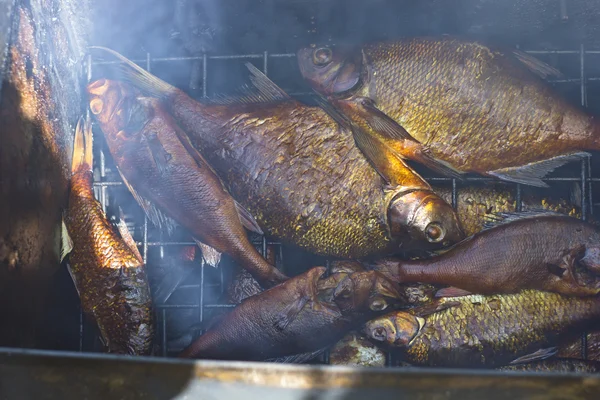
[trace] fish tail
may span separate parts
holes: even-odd
[[[122,62],[119,69],[122,74],[124,79],[140,90],[152,96],[160,98],[167,98],[179,90],[176,87],[171,85],[150,73],[119,53],[109,48],[98,46],[90,46],[89,49],[98,49],[110,53]]]
[[[72,173],[74,174],[82,169],[91,170],[93,163],[93,144],[91,124],[89,120],[85,119],[82,115],[79,119],[76,127],[72,160]]]

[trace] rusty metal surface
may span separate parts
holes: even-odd
[[[71,399],[222,399],[243,398],[247,400],[258,398],[262,400],[311,399],[358,399],[377,396],[378,400],[395,399],[458,399],[462,400],[489,399],[564,399],[596,399],[600,390],[600,376],[577,374],[528,373],[466,370],[357,368],[336,366],[299,366],[263,363],[205,361],[194,362],[169,359],[158,359],[43,351],[0,349],[0,398]]]

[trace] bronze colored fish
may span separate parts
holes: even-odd
[[[63,233],[63,257],[69,252],[69,270],[79,294],[83,311],[97,323],[105,346],[108,352],[112,353],[136,355],[150,355],[154,331],[152,301],[143,260],[125,224],[121,221],[118,233],[114,230],[103,211],[100,203],[95,199],[92,184],[92,132],[90,122],[80,119],[76,129],[69,203],[64,220]]]
[[[573,372],[578,373],[596,373],[600,372],[600,362],[565,358],[561,358],[557,359],[551,359],[522,364],[506,366],[498,368],[498,370],[507,371],[541,372],[550,372],[569,373]]]
[[[598,278],[585,281],[581,279],[600,272],[600,232],[596,226],[571,217],[552,214],[511,214],[503,223],[474,235],[449,249],[441,255],[427,259],[406,261],[390,258],[377,261],[371,267],[400,283],[417,282],[456,287],[472,293],[484,294],[515,293],[523,289],[538,289],[575,296],[586,296],[600,293]],[[577,266],[588,270],[576,274]]]
[[[298,62],[302,74],[315,90],[328,98],[329,104],[354,123],[358,129],[354,133],[388,145],[398,155],[424,164],[448,175],[470,172],[496,177],[508,181],[543,187],[547,186],[541,179],[549,172],[566,163],[588,155],[584,150],[600,150],[600,130],[597,120],[560,97],[541,77],[560,75],[559,71],[521,51],[494,47],[450,37],[434,38],[426,37],[374,43],[354,48],[346,46],[305,48],[298,51]]]
[[[335,291],[332,301],[319,300],[318,281],[327,269],[323,267],[316,267],[281,284],[254,296],[248,298],[221,319],[179,355],[183,358],[232,359],[241,360],[264,360],[301,354],[318,352],[338,341],[350,330],[358,327],[370,318],[383,312],[400,297],[394,285],[375,271],[359,272],[348,276]]]
[[[496,218],[497,213],[516,212],[516,198],[514,192],[500,184],[492,187],[477,187],[471,186],[458,188],[457,215],[465,235],[470,236],[481,231],[488,222]],[[548,210],[577,218],[581,217],[580,207],[563,198],[554,198],[526,192],[527,187],[523,187],[523,191],[521,205],[522,211]],[[434,191],[448,203],[452,203],[452,190],[448,188],[439,186],[433,186]]]
[[[102,79],[89,84],[90,108],[104,132],[109,149],[128,188],[153,222],[168,229],[174,225],[173,220],[187,229],[198,242],[203,251],[203,256],[212,266],[217,264],[221,253],[226,253],[253,275],[262,286],[269,287],[283,281],[288,278],[264,260],[248,240],[243,224],[250,229],[260,231],[252,217],[232,199],[208,164],[198,152],[189,152],[185,144],[186,138],[172,118],[165,112],[157,99],[138,96],[131,86],[121,82]]]
[[[519,362],[528,362],[546,358],[556,353],[556,347],[561,337],[584,329],[600,316],[600,300],[596,297],[569,297],[554,293],[531,290],[525,290],[517,294],[487,296],[475,295],[442,299],[436,312],[421,315],[417,308],[411,312],[397,311],[370,321],[365,326],[365,333],[371,338],[401,352],[407,362],[417,365],[459,367],[497,367]]]
[[[200,151],[224,182],[234,198],[250,211],[266,234],[301,247],[316,254],[344,258],[357,258],[391,253],[418,248],[438,248],[463,238],[453,209],[431,190],[430,186],[400,159],[381,174],[385,177],[384,182],[355,146],[353,138],[320,108],[306,106],[292,99],[259,72],[253,70],[253,79],[260,92],[257,98],[266,99],[263,103],[217,105],[199,103],[180,90],[154,77],[117,53],[105,48],[126,64],[124,75],[139,87],[160,98],[189,137],[194,147]]]

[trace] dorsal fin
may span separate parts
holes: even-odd
[[[289,100],[292,98],[288,94],[271,80],[261,71],[249,62],[244,63],[252,75],[250,78],[255,88],[266,98],[270,98],[272,102],[278,101]]]
[[[550,77],[561,78],[565,76],[557,69],[529,54],[523,51],[514,49],[513,52],[514,56],[526,66],[534,73],[540,77],[544,79]]]
[[[486,222],[484,223],[482,231],[503,225],[520,220],[535,218],[540,217],[552,216],[569,217],[565,214],[543,209],[529,209],[531,210],[520,212],[500,212],[486,215],[485,218]]]

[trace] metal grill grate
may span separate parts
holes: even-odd
[[[223,268],[218,269],[216,282],[210,282],[206,277],[205,264],[201,264],[199,272],[199,284],[180,284],[175,291],[195,290],[198,294],[193,304],[155,304],[157,319],[157,341],[160,345],[160,356],[167,356],[183,349],[168,347],[169,338],[167,332],[168,315],[175,310],[188,309],[197,310],[198,323],[202,324],[208,319],[207,312],[211,310],[224,310],[236,306],[223,302],[208,303],[206,293],[209,288],[217,288],[222,295],[225,289]],[[153,58],[148,52],[145,59],[132,59],[138,64],[151,72],[153,64],[185,61],[202,66],[202,97],[207,99],[208,71],[211,60],[227,60],[240,62],[251,60],[262,60],[262,69],[265,74],[269,74],[269,61],[278,58],[286,58],[291,59],[297,56],[293,53],[271,54],[266,52],[258,54],[220,55],[193,57],[173,57]],[[579,182],[581,190],[581,219],[586,220],[600,204],[592,202],[592,184],[600,179],[592,177],[591,158],[581,160],[580,173],[567,177],[549,177],[543,180],[549,182]],[[545,55],[554,54],[563,57],[571,57],[578,56],[580,65],[578,78],[572,78],[549,81],[556,84],[579,84],[581,104],[587,108],[587,82],[600,81],[600,77],[586,77],[586,56],[593,54],[600,55],[600,50],[596,51],[585,50],[582,44],[578,50],[526,51],[534,55]],[[105,212],[110,191],[123,186],[121,180],[112,180],[107,177],[105,152],[102,146],[103,140],[94,140],[94,152],[100,156],[95,158],[95,195],[102,204]],[[143,225],[135,227],[135,232],[141,231],[141,240],[136,241],[147,264],[149,252],[158,250],[160,260],[164,257],[165,247],[176,246],[196,246],[193,241],[164,241],[160,235],[161,240],[149,240],[149,230],[153,229],[144,215]],[[268,245],[276,247],[277,267],[281,268],[285,265],[281,243],[252,234],[252,242],[265,257]],[[428,182],[452,182],[452,206],[457,209],[458,195],[461,186],[455,179],[440,177],[425,177]],[[90,351],[89,340],[84,340],[85,336],[90,334],[84,322],[84,316],[80,314],[80,351]],[[93,66],[119,63],[119,61],[94,61],[91,55],[86,59],[87,71],[87,81],[91,80]],[[517,208],[516,212],[521,212],[521,185],[506,183],[507,186],[514,188]],[[464,184],[471,182],[494,181],[494,178],[476,177],[467,177]],[[586,359],[587,334],[583,334],[581,339],[582,345],[582,358]],[[322,357],[322,362],[329,364],[329,355],[327,351]],[[392,357],[387,356],[388,366],[396,364]],[[293,95],[311,95],[311,93],[289,93]],[[88,119],[90,109],[86,106]],[[325,263],[329,271],[329,260]],[[94,135],[99,133],[96,129]]]

